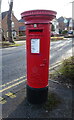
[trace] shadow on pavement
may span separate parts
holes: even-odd
[[[48,118],[67,118],[65,119],[70,118],[72,118],[72,94],[71,96],[72,92],[71,89],[66,88],[56,83],[48,82],[50,83],[49,86],[49,91],[53,93],[57,96],[58,96],[58,100],[60,97],[62,102],[59,104],[53,109],[52,110],[44,109],[43,105],[33,105],[29,103],[28,102],[26,98],[26,95],[21,102],[20,101],[20,105],[19,103],[16,108],[9,114],[7,118],[8,120],[12,119],[16,119],[15,120],[19,118],[21,119],[25,118],[23,119],[38,118],[38,119],[41,118],[43,119],[44,117],[44,120]],[[12,106],[13,108],[13,105],[17,106],[16,105],[13,101]],[[19,99],[15,99],[17,100],[16,103],[20,100]],[[12,109],[12,108],[8,108],[11,109]],[[22,93],[21,94],[22,96]]]

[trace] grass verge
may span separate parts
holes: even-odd
[[[54,41],[60,40],[64,40],[64,37],[51,37],[51,40]]]
[[[64,84],[69,86],[72,87],[72,82],[74,79],[74,56],[73,56],[69,58],[64,60],[61,65],[57,70],[53,70],[55,71],[53,72],[51,78],[55,80],[57,80],[62,83],[64,83]]]
[[[2,44],[2,48],[15,47],[24,45],[23,44],[11,43],[7,41],[6,42],[2,42],[1,46]]]

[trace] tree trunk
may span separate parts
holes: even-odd
[[[9,42],[14,43],[13,39],[12,38],[12,14],[13,2],[10,2],[8,14],[7,20],[8,28],[8,38]]]
[[[1,2],[3,1],[0,0],[0,42],[2,39],[2,31],[1,20]]]

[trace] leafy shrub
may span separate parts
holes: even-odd
[[[55,80],[57,80],[62,83],[63,83],[68,86],[72,87],[72,82],[74,79],[74,56],[73,56],[69,58],[64,60],[61,65],[59,69],[54,71],[52,75],[50,77]]]
[[[66,30],[62,31],[62,35],[63,33],[64,35],[68,33],[68,32],[69,31]]]
[[[59,80],[63,83],[70,85],[72,85],[72,81],[74,80],[74,56],[73,56],[69,58],[64,60],[61,66],[58,71],[62,74],[61,75],[59,78]]]
[[[58,70],[60,71],[63,76],[64,74],[64,76],[67,80],[68,78],[71,83],[74,78],[74,56],[72,57],[71,57],[68,59],[66,59],[64,60],[62,65],[60,69]]]

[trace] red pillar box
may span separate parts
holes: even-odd
[[[30,10],[32,11],[27,11],[22,13],[21,15],[24,20],[25,20],[26,30],[26,40],[27,56],[27,98],[29,102],[34,104],[39,103],[43,103],[47,100],[48,92],[48,79],[49,67],[49,63],[50,49],[49,51],[50,45],[50,36],[51,28],[51,24],[52,18],[53,20],[56,16],[56,12],[49,10]]]

